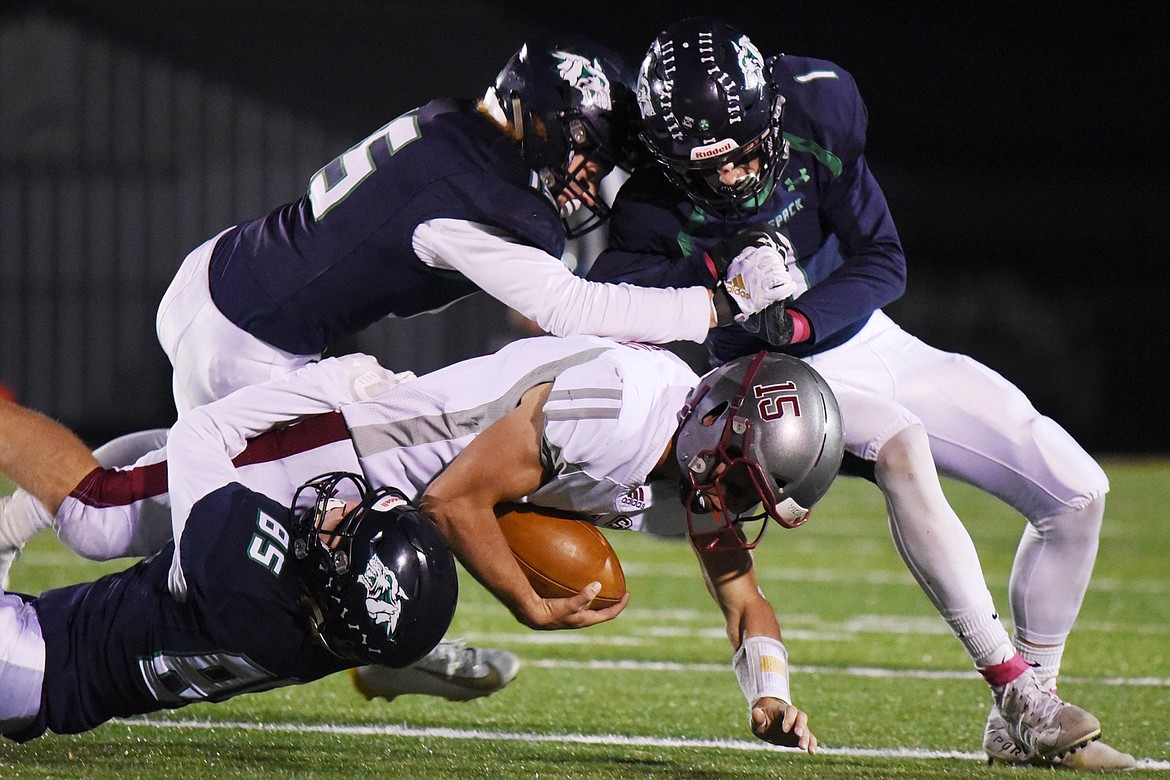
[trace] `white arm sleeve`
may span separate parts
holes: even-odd
[[[408,372],[393,374],[378,364],[375,358],[365,355],[350,355],[320,361],[263,384],[245,387],[216,402],[192,410],[181,418],[171,430],[167,446],[167,467],[173,537],[176,546],[169,579],[171,593],[180,600],[185,599],[186,585],[180,564],[179,545],[187,519],[194,504],[202,497],[223,486],[239,480],[231,460],[245,449],[249,439],[264,433],[277,425],[310,416],[334,411],[344,404],[369,398],[414,376]]]
[[[712,311],[708,289],[701,287],[659,289],[588,281],[573,274],[560,260],[532,246],[515,242],[503,232],[487,225],[452,219],[435,219],[420,224],[413,234],[413,248],[421,260],[432,267],[458,271],[495,298],[529,318],[551,335],[598,335],[621,340],[660,343],[682,340],[701,342],[707,337]]]

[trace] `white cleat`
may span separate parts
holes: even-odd
[[[451,701],[466,701],[488,695],[505,687],[518,673],[520,666],[519,658],[509,651],[498,649],[469,647],[460,641],[446,641],[440,643],[426,656],[408,667],[398,669],[384,666],[364,666],[350,670],[355,689],[368,700],[383,698],[390,702],[399,695],[412,694],[439,696]]]
[[[983,747],[988,757],[989,766],[997,761],[1008,765],[1021,765],[1030,763],[1032,755],[1029,751],[1016,745],[1013,741],[1008,731],[1006,722],[1000,713],[998,707],[993,703],[988,716],[983,741]]]
[[[1133,755],[1116,750],[1098,739],[1090,742],[1046,764],[1037,762],[1037,765],[1050,766],[1079,771],[1121,771],[1135,768],[1137,763]]]
[[[1100,736],[1100,724],[1096,717],[1078,706],[1063,701],[1055,693],[1040,688],[1033,672],[1029,670],[1005,686],[993,688],[995,704],[1011,743],[1023,751],[1029,759],[1036,758],[1046,761],[1053,761],[1082,747]],[[985,748],[990,737],[985,736]]]
[[[1132,755],[1117,750],[1099,740],[1091,741],[1061,756],[1050,759],[1043,759],[1014,744],[1008,732],[1006,722],[1000,714],[997,707],[993,706],[988,716],[983,744],[990,766],[997,762],[1008,765],[1025,765],[1081,771],[1120,771],[1134,768],[1137,762]]]

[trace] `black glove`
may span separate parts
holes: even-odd
[[[787,309],[787,301],[779,301],[771,304],[761,311],[748,317],[742,324],[743,328],[774,347],[781,347],[790,344],[794,333],[794,322],[792,316]]]
[[[713,291],[712,300],[716,315],[716,327],[722,327],[732,324],[736,315],[740,314],[740,309],[725,287],[722,280]]]
[[[779,233],[777,229],[770,224],[765,223],[745,230],[733,236],[722,240],[707,250],[706,254],[715,268],[720,280],[725,279],[729,263],[744,250],[753,246],[770,246],[781,252],[780,247],[788,245],[786,240],[776,238]]]

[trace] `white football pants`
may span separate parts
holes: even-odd
[[[212,300],[208,282],[209,265],[213,249],[221,233],[193,250],[184,260],[162,299],[156,317],[156,328],[159,341],[173,365],[173,389],[176,406],[179,415],[223,397],[242,387],[259,384],[291,372],[317,359],[321,355],[294,355],[267,344],[238,327],[223,315]]]
[[[30,724],[39,711],[45,667],[45,647],[37,615],[33,605],[16,596],[0,590],[0,734],[14,732]]]
[[[895,435],[918,423],[924,427],[938,472],[973,485],[1003,500],[1027,520],[1010,579],[1010,603],[1017,638],[1036,644],[1059,644],[1066,640],[1081,606],[1095,559],[1108,479],[1100,467],[1056,422],[1040,414],[1021,391],[998,374],[967,356],[940,351],[913,337],[878,310],[854,338],[840,346],[807,359],[833,387],[842,412],[846,451],[882,466],[881,450]],[[948,622],[983,609],[990,599],[971,537],[941,495],[928,495],[938,487],[911,478],[916,474],[887,467],[883,476],[891,529],[898,550],[932,602]],[[913,461],[913,437],[909,437],[910,454],[902,453]]]

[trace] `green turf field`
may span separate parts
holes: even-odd
[[[368,703],[354,692],[346,676],[102,727],[84,736],[49,736],[22,746],[0,742],[0,778],[392,777],[403,778],[937,778],[1046,776],[1043,770],[984,766],[978,749],[990,697],[959,646],[905,570],[887,536],[882,498],[868,483],[842,478],[801,530],[770,529],[756,556],[766,594],[778,608],[791,656],[794,698],[807,711],[823,749],[816,757],[769,749],[747,732],[745,703],[734,680],[721,618],[707,595],[685,543],[630,533],[608,533],[625,566],[632,602],[612,623],[579,632],[532,632],[521,627],[468,577],[451,635],[516,651],[526,664],[510,687],[486,699],[460,704],[419,697]],[[1107,741],[1138,756],[1143,765],[1126,776],[1170,778],[1170,528],[1170,462],[1105,460],[1113,484],[1095,577],[1065,658],[1061,694],[1099,715]],[[950,481],[946,491],[976,540],[996,603],[1006,612],[1006,577],[1022,523],[997,501]],[[14,566],[11,588],[31,592],[101,574],[125,564],[85,564],[43,534]]]

